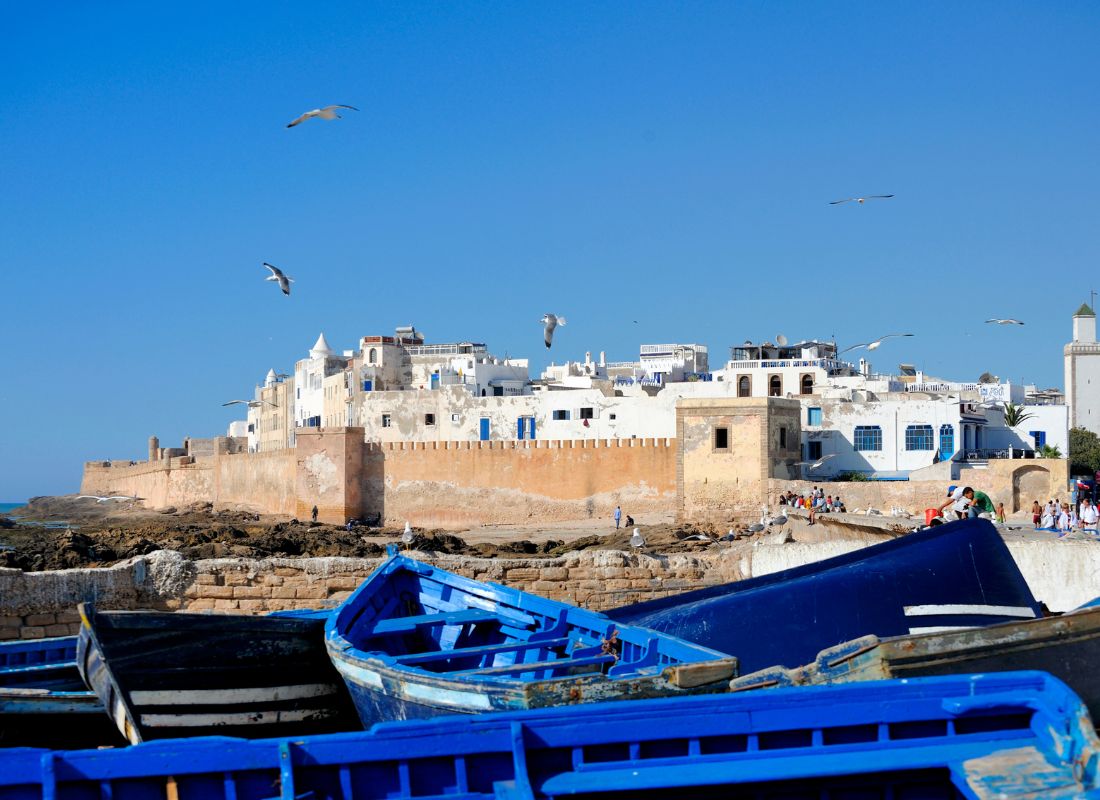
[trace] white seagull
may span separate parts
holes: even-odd
[[[566,318],[550,313],[545,313],[540,322],[544,323],[544,342],[547,349],[551,348],[553,333],[556,327],[566,325]]]
[[[641,533],[639,528],[634,528],[630,541],[631,546],[634,548],[641,548],[645,546],[645,540]]]
[[[336,109],[346,109],[359,111],[358,109],[349,105],[335,104],[307,111],[287,125],[288,129],[312,118],[318,118],[328,120],[338,119],[343,118],[336,111]]]
[[[283,293],[288,296],[290,295],[290,283],[295,281],[284,274],[282,270],[264,261],[262,265],[271,271],[272,275],[268,276],[265,280],[270,281],[277,281]]]
[[[415,539],[415,537],[410,523],[406,520],[404,531],[401,538],[402,542],[408,547],[411,546]]]
[[[145,499],[135,496],[108,496],[86,495],[77,496],[77,499],[95,499],[97,503],[102,503],[117,500],[123,500],[136,501]]]
[[[247,400],[235,399],[222,404],[223,407],[238,404],[244,404],[251,408],[256,408],[265,403],[273,407],[278,407],[277,405],[265,400]]]
[[[868,343],[862,343],[853,345],[841,351],[838,355],[845,353],[851,350],[866,347],[870,352],[876,349],[887,339],[897,337],[910,337],[915,334],[910,333],[901,333],[897,334],[889,334],[873,341]]]
[[[1000,319],[1002,318],[992,318],[985,321],[987,323],[993,323],[1001,325],[1023,325],[1026,324],[1022,321],[1010,318]]]
[[[854,201],[860,204],[864,204],[867,200],[876,199],[886,199],[894,197],[893,193],[885,195],[873,195],[862,197],[852,197],[835,201],[830,201],[829,205],[834,205]]]
[[[839,455],[834,453],[824,455],[815,461],[805,461],[797,462],[796,465],[807,466],[809,471],[817,470],[822,466],[824,462]]]

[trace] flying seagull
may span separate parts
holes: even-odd
[[[897,334],[889,334],[873,341],[868,343],[862,343],[853,345],[841,351],[838,355],[845,353],[851,350],[866,347],[869,351],[877,349],[886,339],[897,337],[910,337],[915,334],[910,333],[901,333]]]
[[[283,293],[288,296],[290,295],[290,283],[295,281],[284,274],[282,270],[264,261],[262,265],[271,271],[272,275],[268,276],[265,280],[270,281],[277,281]]]
[[[835,201],[830,201],[829,205],[834,205],[854,201],[860,204],[864,204],[867,200],[876,199],[886,199],[894,197],[893,193],[885,195],[872,195],[864,197],[852,197]]]
[[[1026,324],[1022,321],[1010,318],[1003,319],[997,318],[992,318],[985,321],[987,323],[995,323],[1001,325],[1023,325]]]
[[[553,333],[557,326],[562,326],[566,325],[566,318],[558,316],[551,313],[545,313],[540,322],[544,323],[544,342],[547,349],[551,348]]]
[[[333,120],[343,118],[336,111],[336,109],[346,109],[359,111],[358,109],[349,105],[343,105],[337,104],[307,111],[287,125],[288,129],[312,118],[319,118],[327,120]]]
[[[135,496],[108,496],[86,495],[77,496],[77,499],[95,499],[97,503],[102,503],[115,500],[125,500],[136,501],[145,499]]]
[[[807,466],[809,471],[812,471],[820,468],[826,460],[836,457],[837,453],[830,453],[832,454],[827,454],[814,461],[805,461],[797,462],[797,465]]]
[[[278,407],[277,405],[265,400],[247,400],[235,399],[222,404],[223,407],[238,404],[244,404],[251,408],[255,408],[260,407],[264,402],[273,407]]]

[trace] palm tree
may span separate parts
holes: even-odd
[[[1006,403],[1003,409],[1005,424],[1009,427],[1016,427],[1034,416],[1034,414],[1024,410],[1023,406],[1017,406],[1012,403]]]
[[[1060,450],[1057,446],[1044,444],[1039,450],[1037,454],[1040,458],[1061,458],[1062,456]]]

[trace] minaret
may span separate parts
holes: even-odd
[[[1065,382],[1066,401],[1068,406],[1070,427],[1082,427],[1100,435],[1100,345],[1096,337],[1096,315],[1093,309],[1083,303],[1073,316],[1073,340],[1064,346]]]

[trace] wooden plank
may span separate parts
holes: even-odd
[[[543,648],[551,649],[568,646],[570,639],[566,637],[556,639],[521,641],[475,647],[459,648],[400,656],[395,657],[396,662],[405,665],[412,665],[453,658],[457,659],[485,655],[492,655],[509,652],[517,652],[530,649]]]
[[[735,676],[737,669],[737,658],[730,658],[718,660],[677,665],[669,668],[670,674],[670,682],[677,687],[685,689],[694,688],[716,682],[729,680]]]
[[[511,673],[537,671],[548,669],[555,669],[594,665],[615,662],[615,657],[611,655],[601,655],[584,658],[566,658],[540,662],[522,663],[506,666],[459,671],[452,674],[471,675],[501,675]]]
[[[387,619],[376,622],[370,631],[371,635],[376,635],[413,630],[418,627],[427,626],[465,624],[498,619],[497,615],[478,609],[464,609],[466,610],[436,614],[431,614]]]

